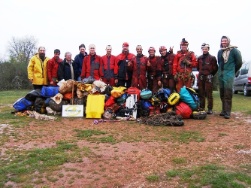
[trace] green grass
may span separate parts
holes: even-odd
[[[251,103],[251,97],[247,97],[242,94],[244,93],[239,93],[241,94],[233,94],[232,103],[232,111],[235,112],[244,112],[248,114],[251,114],[251,105],[247,105]],[[212,110],[219,112],[221,111],[221,103],[220,96],[218,91],[214,91],[213,93],[214,101],[214,109]]]
[[[178,177],[178,182],[180,186],[185,186],[191,188],[200,187],[207,186],[205,187],[220,188],[242,188],[249,187],[251,184],[251,178],[248,174],[241,172],[236,171],[234,172],[228,170],[223,167],[211,164],[207,165],[191,168],[190,169],[184,168],[170,170],[166,172],[167,179],[169,180],[175,177]]]
[[[173,158],[172,161],[174,164],[182,164],[186,163],[186,159],[185,158],[177,157],[175,158]]]
[[[25,97],[26,94],[30,92],[30,90],[11,90],[7,91],[0,91],[0,103],[1,105],[8,104],[12,104],[18,99],[22,97]]]
[[[83,130],[75,129],[75,130],[77,133],[76,137],[77,136],[79,138],[86,138],[91,137],[95,135],[103,135],[107,133],[102,131],[96,130],[89,130],[91,129]]]
[[[0,161],[0,187],[3,187],[6,182],[11,181],[18,183],[31,183],[30,181],[35,177],[34,173],[38,172],[40,175],[44,173],[48,173],[59,169],[61,165],[68,162],[72,162],[72,163],[81,161],[83,156],[88,155],[91,153],[90,149],[85,147],[81,150],[75,143],[69,143],[65,141],[58,141],[56,147],[51,148],[39,149],[35,149],[27,151],[8,151],[7,156]],[[50,181],[57,181],[57,178],[50,178]]]
[[[205,139],[201,134],[200,132],[194,131],[184,131],[180,132],[174,132],[171,134],[172,138],[172,140],[176,140],[182,143],[188,143],[192,141],[197,142],[201,142],[205,141]]]
[[[150,182],[155,182],[159,181],[159,176],[155,174],[151,174],[153,175],[146,176],[146,180]]]
[[[113,144],[117,142],[115,138],[111,135],[106,136],[107,133],[103,131],[97,130],[89,130],[91,129],[83,130],[75,129],[75,132],[77,132],[76,137],[83,139],[85,138],[88,141],[92,142],[109,143]]]

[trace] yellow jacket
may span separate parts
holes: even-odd
[[[47,73],[47,63],[49,59],[50,58],[45,57],[44,63],[40,58],[37,52],[30,60],[27,68],[28,74],[28,79],[32,79],[33,80],[32,84],[37,85],[46,85],[48,84]]]

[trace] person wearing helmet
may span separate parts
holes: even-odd
[[[203,53],[202,55],[198,57],[198,63],[197,68],[199,73],[198,80],[199,97],[200,101],[200,108],[204,110],[205,108],[205,100],[207,97],[207,105],[208,109],[207,114],[211,114],[213,113],[212,108],[213,110],[213,94],[212,96],[213,90],[213,78],[216,73],[217,73],[218,69],[217,61],[215,56],[212,56],[209,52],[210,47],[209,44],[203,43],[201,46],[202,51]]]
[[[180,44],[180,49],[175,56],[173,66],[173,72],[174,78],[176,82],[176,91],[179,92],[180,92],[181,87],[185,86],[190,88],[192,83],[193,78],[192,75],[192,68],[198,67],[197,66],[197,61],[194,52],[188,50],[188,47],[189,43],[185,40],[187,39],[183,38]]]
[[[105,83],[110,85],[113,86],[115,85],[115,76],[117,76],[118,70],[118,68],[116,64],[116,58],[115,56],[111,54],[112,50],[112,46],[111,45],[107,45],[106,48],[106,55],[105,55],[101,57],[103,66],[104,68],[104,76],[103,80]]]
[[[236,48],[238,47],[230,45],[230,41],[229,37],[225,36],[222,36],[221,40],[221,44],[220,46],[221,48],[218,52],[217,58],[218,58],[219,71],[218,72],[219,78],[220,96],[222,103],[222,110],[220,114],[220,116],[224,116],[225,119],[229,119],[231,114],[232,102],[232,91],[234,78],[236,73],[240,68],[242,64],[242,57],[240,51]]]
[[[149,47],[148,51],[149,55],[148,59],[149,63],[148,64],[150,65],[147,71],[147,84],[148,89],[149,89],[154,93],[156,93],[160,87],[161,85],[161,72],[160,67],[160,57],[155,55],[156,50],[155,49],[154,47]],[[160,82],[159,86],[158,83],[158,82]]]
[[[117,56],[117,59],[116,64],[118,67],[118,73],[115,77],[115,84],[118,86],[126,86],[127,88],[131,87],[132,77],[132,70],[130,69],[131,63],[132,65],[132,60],[135,56],[135,55],[129,52],[129,44],[126,42],[125,41],[122,45],[122,53]]]
[[[159,52],[161,55],[161,67],[162,79],[162,83],[164,88],[168,88],[173,92],[175,88],[175,83],[173,75],[173,63],[175,55],[174,53],[173,55],[173,50],[171,47],[168,52],[167,49],[165,46],[160,46],[159,51]]]
[[[150,63],[147,58],[147,57],[143,55],[142,50],[143,52],[143,49],[141,45],[137,45],[136,48],[137,55],[132,59],[132,65],[131,65],[133,73],[132,78],[132,87],[136,87],[141,90],[146,88],[147,87],[146,74],[148,67],[150,67]]]

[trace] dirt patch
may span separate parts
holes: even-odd
[[[135,187],[177,187],[177,181],[164,179],[154,183],[147,181],[146,177],[152,174],[158,174],[165,178],[165,172],[171,169],[182,167],[190,167],[207,164],[217,164],[233,168],[238,168],[243,164],[250,164],[251,160],[251,155],[246,152],[251,150],[251,122],[247,121],[248,117],[241,113],[233,113],[231,119],[227,120],[215,114],[207,117],[207,120],[185,120],[185,125],[181,127],[154,127],[132,122],[104,122],[97,125],[93,124],[93,120],[77,118],[78,119],[63,119],[49,123],[33,120],[24,128],[18,128],[17,131],[18,136],[5,143],[2,148],[6,150],[10,149],[29,150],[35,148],[42,148],[55,147],[58,141],[64,141],[76,143],[79,148],[88,148],[88,153],[82,156],[82,161],[73,163],[69,162],[64,164],[60,169],[52,172],[49,177],[57,177],[57,180],[50,180],[53,178],[43,178],[41,185],[47,185],[51,187],[124,187],[128,188]],[[104,132],[105,134],[100,136],[78,137],[76,130],[95,130]],[[100,138],[112,138],[112,140],[106,139]]]

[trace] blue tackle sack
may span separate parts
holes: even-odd
[[[180,93],[180,100],[189,105],[189,107],[193,110],[198,110],[199,106],[199,98],[197,93],[191,88],[189,88],[185,86],[184,85],[181,89],[179,95]]]
[[[55,86],[57,87],[53,86],[43,86],[41,90],[41,96],[43,97],[50,98],[48,97],[53,97],[57,94],[59,93],[59,87]]]
[[[28,100],[24,97],[19,99],[13,104],[13,108],[17,111],[21,111],[25,110],[34,103],[32,103],[32,102]]]

